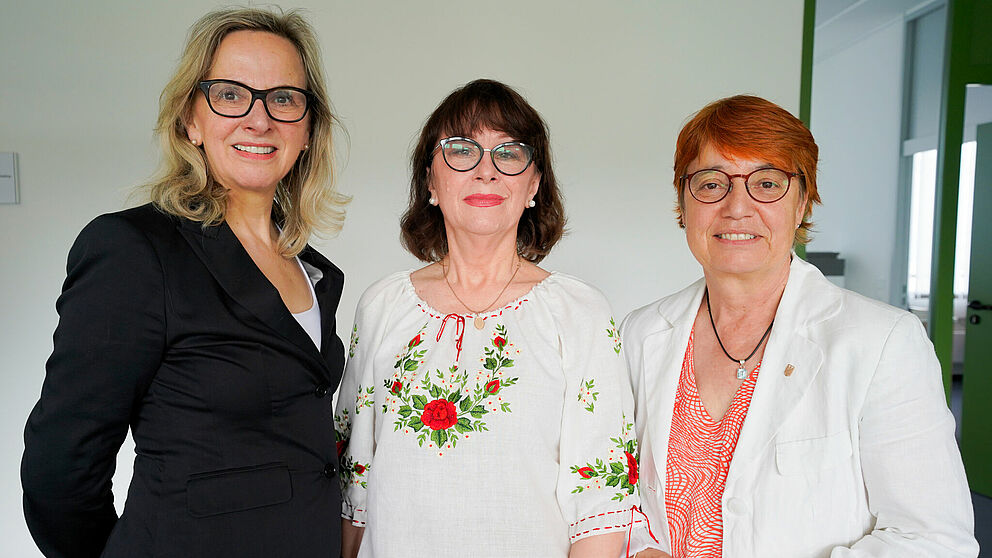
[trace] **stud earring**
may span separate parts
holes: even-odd
[[[303,150],[305,150],[309,149],[309,143],[308,143],[304,145]]]
[[[536,206],[536,204],[535,200],[531,199],[527,204],[529,208],[532,208]]]
[[[196,139],[192,139],[191,137],[190,141],[192,145],[197,146],[198,146],[198,142]]]
[[[430,205],[434,206],[438,205],[438,200],[434,197],[433,196],[428,199]]]

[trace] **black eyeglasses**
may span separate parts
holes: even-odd
[[[485,149],[477,142],[469,138],[461,137],[451,137],[440,140],[438,146],[434,150],[441,149],[444,161],[451,169],[461,172],[466,172],[472,170],[480,163],[485,152],[489,151],[494,167],[501,173],[508,176],[519,175],[527,169],[533,160],[534,148],[521,142],[512,141],[502,143],[490,149]]]
[[[263,90],[257,90],[232,80],[217,79],[200,81],[198,85],[204,95],[211,110],[221,116],[233,118],[243,117],[249,113],[256,100],[261,100],[266,112],[271,119],[281,122],[289,123],[298,122],[304,118],[314,97],[312,92],[298,88],[286,86]]]
[[[746,174],[737,174],[731,175],[717,169],[703,169],[680,177],[694,199],[702,203],[709,204],[719,202],[727,196],[733,187],[732,178],[743,177],[746,190],[750,197],[760,203],[773,203],[783,198],[788,192],[792,177],[803,176],[802,173],[795,172],[791,173],[775,168],[761,168]]]

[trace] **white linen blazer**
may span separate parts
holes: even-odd
[[[973,535],[973,512],[964,469],[954,437],[954,420],[946,405],[937,358],[919,320],[912,314],[833,286],[815,267],[793,256],[789,276],[767,344],[750,406],[731,462],[722,499],[724,557],[977,557],[979,547]],[[658,547],[670,553],[664,489],[667,453],[676,389],[690,332],[705,289],[702,279],[683,290],[630,313],[620,329],[635,394],[635,427],[641,446],[641,476],[639,482],[643,506],[659,544],[649,543],[642,533],[635,548]]]

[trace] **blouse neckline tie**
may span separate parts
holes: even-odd
[[[455,345],[456,349],[456,363],[459,360],[461,351],[465,328],[465,319],[462,315],[454,313],[449,313],[443,318],[435,340],[440,342],[447,321],[451,318],[455,319],[456,325],[456,329],[455,333],[456,337]]]

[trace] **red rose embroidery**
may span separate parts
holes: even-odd
[[[493,343],[497,348],[501,350],[505,347],[506,343],[506,341],[503,337],[499,336],[498,336],[494,338]]]
[[[583,468],[578,469],[578,474],[583,478],[587,479],[592,477],[595,475],[595,471],[590,467],[581,467]]]
[[[412,339],[410,341],[408,344],[409,349],[418,345],[422,342],[423,333],[420,333]]]
[[[487,393],[491,394],[495,394],[500,388],[500,380],[496,379],[490,381],[486,384],[484,388]]]
[[[360,464],[355,464],[354,467],[354,472],[359,475],[361,475],[366,471],[366,467]]]
[[[399,394],[403,388],[403,384],[399,381],[394,381],[390,389],[391,393],[395,394]]]
[[[437,399],[426,404],[421,419],[422,422],[433,430],[445,430],[456,424],[458,420],[455,405],[446,399]]]
[[[627,459],[628,469],[628,483],[632,485],[636,484],[638,480],[638,464],[634,456],[628,452],[624,452]]]
[[[347,445],[347,440],[338,440],[336,443],[336,449],[338,457],[339,457],[343,454],[345,449]]]

